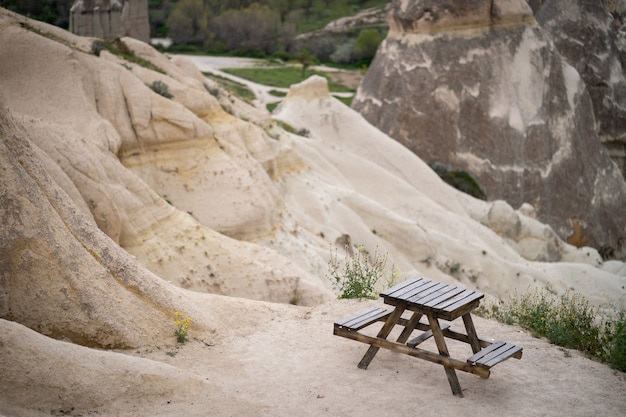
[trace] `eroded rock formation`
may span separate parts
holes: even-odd
[[[598,135],[612,158],[620,168],[622,173],[626,178],[626,1],[622,0],[550,0],[545,2],[537,9],[536,18],[540,25],[551,35],[560,54],[578,71],[585,83],[593,104]]]
[[[69,30],[77,35],[93,37],[111,40],[116,38],[128,36],[149,43],[150,37],[148,6],[148,0],[75,0],[70,10],[70,23]]]
[[[620,172],[601,145],[595,127],[592,103],[583,81],[575,69],[563,60],[546,32],[539,27],[525,1],[397,1],[393,2],[390,17],[390,32],[361,84],[352,106],[369,121],[412,150],[427,162],[442,162],[469,172],[475,177],[491,199],[504,199],[516,208],[527,202],[534,206],[539,220],[550,224],[562,238],[569,238],[575,245],[590,245],[604,250],[606,255],[625,257],[626,216],[620,215],[626,202],[626,184]]]
[[[308,137],[289,133],[267,113],[242,102],[207,81],[185,58],[168,59],[146,44],[128,37],[121,39],[129,49],[162,71],[146,68],[103,50],[98,57],[91,52],[92,40],[0,10],[0,74],[1,189],[0,194],[0,317],[22,324],[48,336],[97,347],[135,347],[171,338],[171,312],[181,310],[195,318],[198,331],[241,319],[237,313],[250,306],[242,298],[284,303],[319,304],[333,297],[327,271],[331,245],[350,242],[357,250],[390,255],[389,262],[404,276],[420,273],[448,283],[459,283],[503,299],[513,290],[550,285],[557,293],[573,287],[598,305],[610,295],[623,300],[624,264],[606,262],[591,248],[578,249],[561,241],[553,229],[537,220],[532,206],[516,210],[504,201],[488,202],[477,200],[446,185],[420,158],[330,95],[324,78],[314,77],[294,87],[272,117],[299,131],[309,131]],[[166,84],[173,98],[162,97],[150,87],[156,81]]]

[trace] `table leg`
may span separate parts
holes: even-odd
[[[427,314],[430,326],[439,352],[441,356],[449,357],[449,353],[445,341],[442,331],[437,319],[433,315]],[[448,367],[444,365],[444,368],[451,388],[454,395],[462,398],[463,394],[454,368]]]
[[[416,327],[419,321],[423,314],[414,312],[408,322],[404,329],[398,338],[396,342],[404,344],[408,339],[413,331]]]
[[[392,313],[388,318],[383,326],[377,335],[378,338],[386,339],[389,334],[397,323],[405,309],[404,306],[396,306],[395,310]],[[379,347],[374,346],[370,346],[366,353],[359,363],[358,368],[362,369],[366,369],[375,356],[379,349]]]
[[[463,320],[469,340],[469,342],[472,348],[473,353],[478,353],[481,349],[481,345],[471,317],[470,312],[462,316]]]

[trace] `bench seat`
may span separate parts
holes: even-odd
[[[522,357],[522,348],[513,344],[501,341],[497,341],[487,347],[482,349],[478,352],[470,357],[467,361],[470,365],[478,365],[486,368],[490,368],[499,363],[512,357],[519,359]]]
[[[371,307],[351,316],[345,318],[336,322],[334,327],[338,327],[353,331],[357,331],[378,321],[385,321],[392,312],[383,308]]]

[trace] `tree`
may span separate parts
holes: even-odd
[[[375,55],[378,48],[382,40],[382,39],[377,29],[364,29],[360,31],[355,43],[354,48],[355,58],[358,60],[362,60],[371,61]]]
[[[308,21],[312,14],[312,9],[314,4],[314,0],[302,0],[301,5],[302,9],[303,7],[305,17],[307,21]]]
[[[69,11],[74,0],[0,0],[0,6],[30,18],[42,21],[62,27],[67,29],[69,25]]]
[[[311,66],[316,64],[316,58],[306,49],[302,49],[295,55],[295,59],[301,64],[302,68],[302,78],[306,77],[305,76],[306,69]]]
[[[240,10],[232,9],[225,11],[218,17],[215,20],[218,37],[224,41],[230,50],[239,50],[245,52],[262,52],[269,55],[279,48],[278,42],[281,32],[280,16],[277,12],[272,10],[267,6],[254,3],[248,7]]]
[[[173,42],[177,44],[202,44],[208,39],[209,35],[208,31],[209,9],[204,7],[203,0],[178,0],[167,20],[167,23],[170,30],[170,36]]]

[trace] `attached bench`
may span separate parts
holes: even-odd
[[[472,365],[478,365],[487,368],[489,368],[512,357],[519,359],[522,357],[522,348],[513,344],[501,341],[497,341],[487,347],[482,349],[467,360],[468,363]]]
[[[392,312],[383,308],[371,307],[339,321],[335,323],[335,329],[340,328],[350,331],[358,331],[378,321],[385,321]]]

